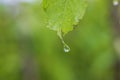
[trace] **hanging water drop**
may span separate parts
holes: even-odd
[[[117,0],[113,0],[113,4],[114,6],[118,6],[119,5],[119,1]]]
[[[70,52],[70,48],[65,42],[62,35],[61,29],[57,31],[59,32],[57,33],[61,40],[63,44],[64,50],[64,52]]]
[[[64,45],[64,52],[69,52],[70,51],[70,47],[68,45]]]

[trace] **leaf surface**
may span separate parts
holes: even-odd
[[[47,19],[46,18],[47,22],[47,27],[53,30],[57,31],[58,35],[60,35],[62,33],[64,35],[70,31],[72,31],[75,24],[76,25],[78,24],[80,19],[82,19],[83,16],[86,9],[86,0],[43,0],[42,4],[43,6],[43,8],[45,12]]]

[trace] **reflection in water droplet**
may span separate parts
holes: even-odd
[[[119,5],[119,1],[117,0],[113,0],[113,4],[114,6],[118,6]]]
[[[61,40],[63,44],[64,50],[64,52],[70,52],[70,48],[65,42],[62,35],[61,29],[57,32],[59,33],[57,33]]]

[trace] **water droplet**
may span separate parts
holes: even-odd
[[[113,0],[113,4],[114,6],[118,6],[119,5],[119,1],[117,0]]]
[[[70,51],[70,47],[69,46],[65,44],[64,47],[64,52],[69,52]]]
[[[63,44],[64,50],[64,52],[70,52],[70,48],[65,42],[63,38],[61,29],[57,32],[59,33],[57,33],[61,40]]]

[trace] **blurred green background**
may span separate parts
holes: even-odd
[[[50,30],[49,29],[45,27],[41,27],[39,21],[39,9],[38,7],[34,8],[32,8],[32,10],[35,9],[36,12],[32,12],[29,4],[24,4],[23,3],[22,8],[19,8],[15,7],[9,8],[2,4],[0,4],[0,80],[118,80],[120,79],[115,79],[115,67],[114,69],[116,59],[115,52],[113,44],[114,32],[113,28],[114,28],[112,17],[112,6],[113,8],[112,0],[88,0],[88,7],[87,9],[84,17],[76,27],[75,25],[75,29],[67,34],[64,38],[65,42],[70,46],[71,50],[68,54],[63,51],[63,46],[60,39],[59,38],[54,31]],[[16,15],[19,11],[20,10],[18,9],[23,9],[23,13],[18,17],[16,17]],[[34,17],[30,17],[33,16],[34,14]]]

